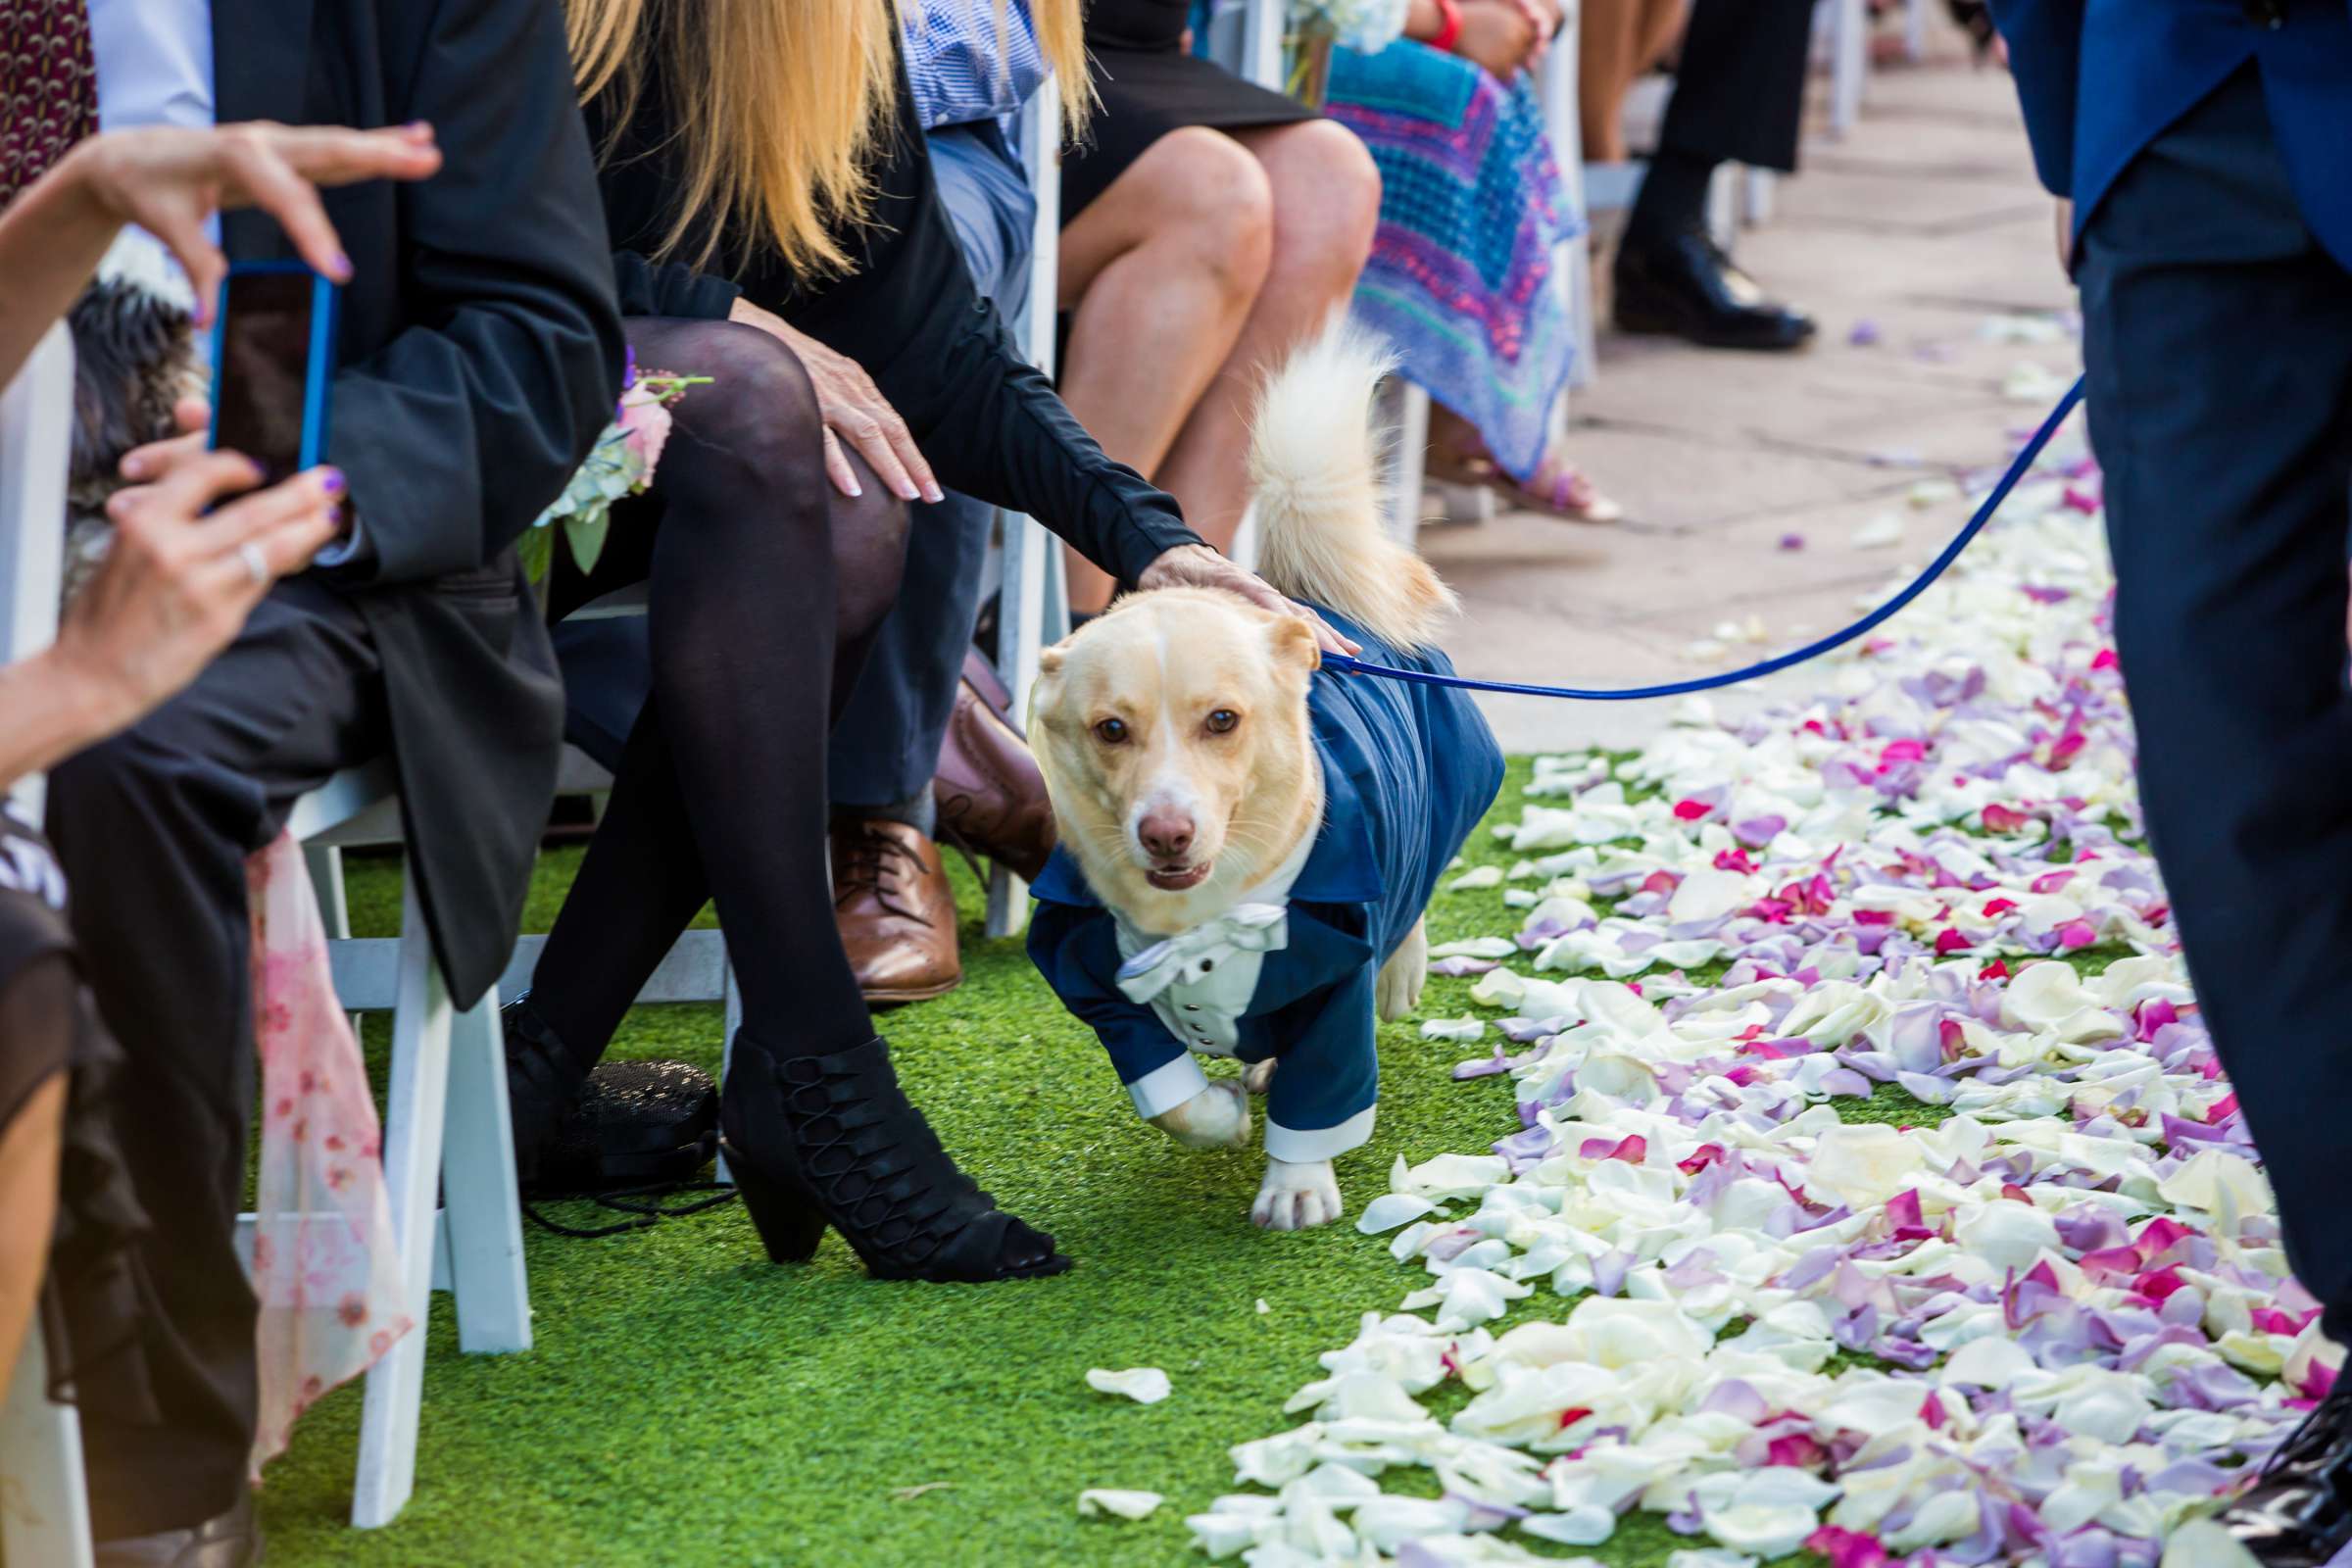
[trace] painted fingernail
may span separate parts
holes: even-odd
[[[348,282],[354,274],[354,266],[347,254],[338,252],[331,262],[331,273],[339,281]]]
[[[944,502],[944,492],[937,484],[932,484],[925,490],[924,499],[934,505]]]
[[[124,457],[120,466],[120,471],[123,477],[131,479],[144,478],[148,468],[148,461],[142,454],[134,453]]]
[[[330,496],[342,494],[347,486],[347,480],[340,468],[328,467],[321,470],[319,478],[320,487]]]
[[[862,487],[854,475],[847,480],[847,494],[853,498],[862,497]]]

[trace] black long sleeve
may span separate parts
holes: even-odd
[[[546,6],[441,0],[421,49],[455,64],[421,73],[398,118],[432,122],[446,161],[436,177],[397,189],[404,252],[397,266],[364,279],[370,306],[396,276],[407,328],[341,370],[334,383],[329,459],[347,471],[368,549],[337,575],[371,584],[416,581],[475,567],[510,545],[563,487],[613,413],[624,351],[606,252],[596,241],[593,162],[573,102],[560,19]],[[502,92],[479,92],[468,74],[493,62],[509,78]]]
[[[742,291],[723,277],[700,272],[678,262],[657,263],[634,251],[615,251],[612,259],[621,312],[624,317],[665,317],[704,319],[725,319]]]
[[[862,367],[905,420],[945,486],[1033,515],[1104,570],[1129,583],[1163,551],[1200,542],[1171,497],[1102,452],[1062,404],[1045,375],[1021,358],[993,310],[973,287],[933,184],[928,156],[901,67],[895,123],[886,133],[870,221],[844,240],[857,265],[847,276],[808,282],[787,270],[769,247],[724,236],[716,253],[735,289]],[[668,227],[667,197],[676,187],[663,83],[649,80],[635,122],[624,128],[601,177],[615,251],[649,252]],[[589,121],[601,146],[610,127],[592,104]]]

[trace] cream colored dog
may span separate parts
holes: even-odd
[[[1308,689],[1321,658],[1308,624],[1209,589],[1170,589],[1131,595],[1044,656],[1031,706],[1029,732],[1054,805],[1059,837],[1094,894],[1133,933],[1165,938],[1199,929],[1301,862],[1325,818],[1325,779],[1309,728]],[[1390,360],[1375,344],[1340,325],[1298,351],[1264,390],[1254,416],[1251,458],[1264,578],[1284,594],[1329,608],[1395,648],[1419,649],[1455,601],[1425,563],[1385,536],[1377,511],[1377,446],[1368,421],[1371,393]],[[1189,1147],[1243,1146],[1251,1132],[1248,1091],[1263,1092],[1277,1067],[1266,1059],[1241,1079],[1220,1079],[1151,1120]],[[1297,1230],[1338,1218],[1342,1203],[1331,1161],[1271,1158],[1250,1215],[1259,1226]],[[1416,1006],[1426,971],[1427,942],[1418,923],[1378,973],[1377,1008],[1387,1020]]]

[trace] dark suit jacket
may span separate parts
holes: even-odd
[[[323,196],[356,270],[344,294],[328,458],[347,472],[366,549],[328,575],[364,612],[382,662],[411,857],[443,972],[462,1006],[494,982],[512,947],[560,756],[564,704],[551,647],[511,545],[565,484],[613,412],[625,356],[590,152],[572,90],[560,3],[547,0],[213,0],[218,119],[380,126],[423,120],[434,124],[446,163],[438,176],[417,184],[366,183]],[[272,220],[243,213],[226,220],[226,248],[235,259],[291,255]]]
[[[2352,262],[2352,5],[2346,0],[2284,0],[2284,24],[2274,29],[2253,24],[2239,0],[1991,0],[1991,10],[2006,40],[2040,177],[2050,191],[2072,197],[2078,238],[2107,188],[2140,151],[2231,74],[2251,61],[2258,65],[2275,127],[2306,218],[2315,236],[2343,264]]]
[[[811,282],[793,273],[757,235],[728,234],[719,250],[724,278],[645,260],[670,225],[677,179],[673,121],[660,71],[651,71],[635,122],[621,128],[601,175],[616,272],[627,314],[724,318],[738,292],[861,366],[906,423],[944,487],[1034,516],[1114,576],[1128,583],[1165,549],[1200,542],[1169,496],[1103,453],[1062,404],[1046,376],[1020,357],[991,305],[971,283],[935,187],[924,139],[901,65],[894,124],[886,131],[871,223],[846,240],[857,269],[847,277]],[[612,128],[591,105],[590,125],[600,148]]]

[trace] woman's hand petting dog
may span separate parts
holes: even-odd
[[[729,319],[764,331],[790,348],[810,379],[824,428],[824,457],[829,476],[845,497],[858,497],[862,489],[841,448],[846,439],[894,493],[906,501],[941,502],[945,495],[905,422],[860,366],[740,296],[731,309]]]
[[[439,170],[441,159],[431,126],[421,123],[371,130],[254,122],[208,128],[164,127],[111,132],[83,143],[69,155],[88,198],[113,220],[144,227],[169,247],[188,273],[194,291],[196,321],[207,321],[226,265],[204,225],[216,211],[257,207],[275,217],[306,263],[338,282],[351,278],[351,264],[315,189],[378,178],[422,179]]]
[[[1239,595],[1265,610],[1304,618],[1314,630],[1319,647],[1327,654],[1350,656],[1360,652],[1360,645],[1341,636],[1314,612],[1289,599],[1219,553],[1203,545],[1186,545],[1164,552],[1146,568],[1136,586],[1144,590],[1182,587],[1218,589]]]

